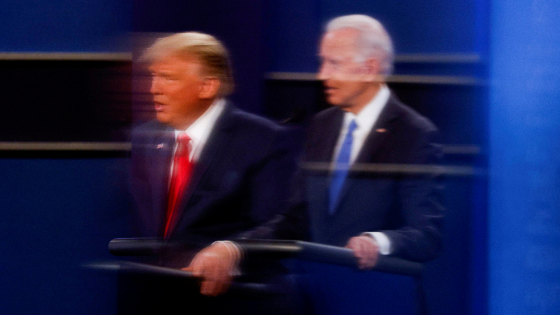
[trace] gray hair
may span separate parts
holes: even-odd
[[[195,32],[184,32],[175,34],[157,39],[150,47],[146,49],[138,61],[150,63],[156,62],[170,55],[187,56],[193,56],[198,58],[205,69],[207,74],[218,77],[222,84],[219,91],[219,96],[227,96],[233,91],[234,83],[231,66],[228,53],[226,48],[219,40],[212,36],[207,34]]]
[[[358,56],[356,56],[356,62],[361,62],[370,57],[374,57],[380,61],[382,74],[388,75],[392,73],[393,67],[394,54],[392,41],[389,35],[381,23],[370,16],[356,14],[338,17],[330,20],[326,26],[326,32],[347,28],[358,30],[358,40],[357,42]]]

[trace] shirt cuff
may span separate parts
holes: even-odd
[[[390,255],[392,251],[390,239],[383,233],[381,232],[365,232],[361,234],[373,237],[376,241],[378,245],[379,249],[379,253],[382,255]]]
[[[238,244],[232,241],[226,240],[224,241],[217,241],[211,244],[221,243],[226,247],[230,255],[230,257],[234,259],[236,263],[233,270],[230,272],[232,276],[237,276],[241,275],[241,272],[239,264],[243,258],[243,253],[241,249]]]

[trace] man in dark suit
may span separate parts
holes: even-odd
[[[319,242],[347,247],[353,250],[361,268],[370,268],[374,266],[379,254],[390,255],[417,261],[429,260],[437,255],[441,246],[441,228],[442,208],[440,203],[439,188],[429,165],[436,163],[440,155],[440,147],[433,142],[437,129],[430,121],[413,110],[399,102],[385,84],[385,78],[392,70],[393,50],[389,35],[377,20],[363,15],[350,15],[334,19],[328,24],[320,45],[321,66],[318,77],[324,84],[327,101],[335,106],[315,116],[310,128],[304,155],[306,162],[321,162],[332,165],[328,174],[317,172],[310,174],[308,181],[315,182],[314,189],[308,192],[307,201],[309,206],[312,239]],[[317,188],[322,183],[325,189]]]
[[[442,211],[440,191],[433,166],[440,158],[441,148],[433,142],[438,129],[427,119],[398,101],[385,83],[385,78],[392,71],[393,51],[391,39],[385,29],[377,20],[365,15],[350,15],[333,19],[328,24],[320,44],[319,55],[322,63],[317,77],[323,82],[327,101],[334,106],[316,115],[310,125],[303,155],[303,175],[295,205],[284,215],[255,230],[249,237],[270,238],[280,237],[303,217],[298,211],[308,208],[311,239],[316,242],[352,248],[360,269],[372,268],[380,255],[389,255],[416,261],[425,261],[436,257],[441,247],[441,227]]]
[[[133,130],[132,145],[132,185],[142,235],[189,242],[192,248],[202,248],[219,239],[233,239],[271,219],[281,209],[285,209],[290,178],[295,168],[285,130],[271,122],[237,109],[224,99],[233,89],[233,79],[226,49],[218,40],[207,34],[188,32],[161,38],[145,51],[142,60],[148,64],[152,77],[151,92],[155,106],[157,120],[145,124]],[[166,251],[159,260],[161,265],[178,268],[188,267],[197,251]],[[214,271],[223,277],[232,277],[233,268],[212,269],[210,265],[195,265],[206,277]],[[236,259],[231,243],[219,242],[212,247],[222,249]],[[207,294],[203,281],[201,293]]]

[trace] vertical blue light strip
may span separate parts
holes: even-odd
[[[492,10],[490,75],[491,79],[490,100],[490,113],[489,249],[489,315],[508,314],[560,314],[560,3],[556,0],[494,0]]]

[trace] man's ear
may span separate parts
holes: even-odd
[[[365,66],[365,73],[368,77],[367,81],[378,81],[380,77],[382,74],[381,64],[379,60],[375,58],[369,58],[364,62]]]
[[[217,96],[221,86],[221,81],[216,77],[205,77],[203,80],[199,94],[200,99],[207,99],[214,98]]]

